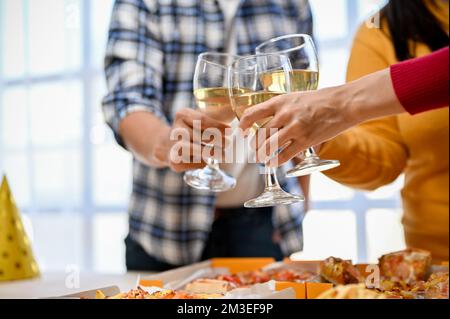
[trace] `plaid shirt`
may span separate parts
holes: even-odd
[[[120,121],[132,112],[141,111],[150,112],[168,124],[172,123],[176,112],[185,107],[195,108],[192,79],[198,55],[206,51],[223,52],[225,44],[224,17],[217,0],[116,0],[111,21],[105,64],[109,93],[103,101],[104,114],[119,143],[123,146],[118,130]],[[133,167],[133,188],[129,210],[129,235],[142,246],[148,254],[162,261],[175,265],[189,264],[199,261],[212,227],[215,205],[215,194],[193,189],[184,183],[183,176],[166,169],[154,169],[134,160]],[[308,0],[243,0],[237,15],[238,55],[252,54],[258,44],[277,36],[294,33],[312,33],[312,18]],[[273,217],[274,226],[281,234],[281,248],[286,255],[302,249],[302,234],[301,223],[303,214],[301,205],[276,207]]]

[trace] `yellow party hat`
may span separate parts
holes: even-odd
[[[19,212],[12,195],[6,176],[4,176],[0,189],[0,281],[8,281],[33,278],[38,277],[40,273],[32,251],[30,243],[23,226]]]

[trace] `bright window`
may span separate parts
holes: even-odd
[[[103,58],[113,0],[0,0],[0,172],[5,172],[9,178],[16,200],[32,226],[33,240],[38,260],[44,270],[62,269],[71,264],[76,264],[86,269],[109,271],[124,271],[123,257],[124,253],[123,240],[126,227],[126,209],[131,187],[131,156],[117,145],[109,129],[104,123],[100,103],[106,91],[103,74]],[[117,249],[102,249],[114,245]]]

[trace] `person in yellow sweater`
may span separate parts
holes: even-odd
[[[356,188],[367,190],[373,190],[392,182],[405,173],[405,183],[402,193],[404,214],[403,221],[407,246],[421,248],[431,251],[436,261],[448,260],[449,248],[449,110],[446,108],[413,116],[406,114],[382,119],[366,123],[343,134],[322,146],[320,156],[338,158],[341,162],[341,168],[330,171],[327,175],[338,182]],[[425,55],[442,47],[448,45],[449,21],[449,2],[441,0],[417,0],[407,1],[391,0],[382,11],[381,28],[369,28],[365,25],[360,28],[355,39],[348,67],[347,80],[352,81],[371,73],[384,69],[401,60]],[[384,236],[381,228],[379,236]],[[438,42],[440,36],[442,46]]]
[[[406,114],[384,118],[366,123],[349,131],[322,145],[319,155],[325,158],[335,158],[341,161],[341,167],[325,173],[331,178],[350,187],[366,190],[373,190],[392,182],[405,173],[405,183],[402,193],[404,212],[403,221],[407,245],[431,251],[436,261],[448,260],[449,250],[449,182],[448,167],[449,145],[449,121],[448,107],[414,116]],[[348,68],[347,78],[349,82],[359,79],[372,73],[376,79],[383,78],[384,70],[394,63],[416,57],[421,57],[448,45],[449,35],[449,4],[447,0],[391,0],[381,12],[381,28],[370,28],[364,24],[359,30],[355,39]],[[258,116],[267,117],[271,107],[278,110],[274,116],[274,122],[280,121],[282,117],[293,119],[300,123],[300,118],[306,112],[298,112],[298,108],[291,108],[286,104],[300,103],[302,95],[295,96],[291,95],[283,98],[290,101],[270,101],[249,112],[258,114],[244,114],[243,121],[250,123]],[[330,109],[331,116],[324,115],[323,120],[339,126],[339,117]],[[280,134],[287,138],[299,130],[287,130],[282,124]],[[392,82],[381,86],[378,94],[383,94],[392,89]],[[378,236],[383,237],[383,229]]]

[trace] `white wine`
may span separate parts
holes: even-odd
[[[291,92],[307,91],[316,90],[318,86],[319,82],[319,72],[315,71],[303,70],[294,70],[289,72],[291,87]],[[269,91],[282,92],[286,92],[286,75],[284,71],[274,71],[276,72],[266,73],[261,76],[261,81],[263,86],[265,90]]]
[[[231,106],[231,102],[228,88],[207,88],[201,89],[194,90],[194,94],[198,108],[213,119],[226,123],[229,123],[233,121],[235,117],[235,115]]]
[[[240,120],[245,110],[251,107],[267,101],[272,98],[285,93],[281,92],[274,92],[260,91],[258,92],[251,92],[245,93],[238,95],[232,96],[233,102],[233,109],[238,119]],[[273,118],[270,117],[253,124],[253,129],[257,130],[263,127]]]
[[[235,115],[231,106],[231,102],[228,88],[207,88],[205,89],[200,89],[194,90],[194,94],[197,104],[198,108],[202,110],[206,114],[212,118],[220,122],[229,123],[233,121],[235,117]]]
[[[235,113],[233,110],[231,103],[229,88],[219,87],[217,88],[207,88],[194,90],[194,94],[198,108],[206,114],[212,118],[225,123],[229,123],[233,121],[235,117]],[[233,89],[233,94],[241,94],[249,91],[248,90],[242,89]]]

